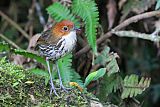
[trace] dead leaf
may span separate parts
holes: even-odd
[[[30,39],[29,44],[27,50],[27,51],[35,53],[35,51],[34,51],[37,41],[41,34],[40,33],[35,35]]]
[[[113,26],[115,20],[116,14],[117,16],[117,11],[116,4],[115,0],[109,0],[109,2],[107,6],[106,6],[108,10],[107,14],[108,16],[108,21],[109,25],[108,29],[111,29]]]
[[[19,55],[16,55],[12,56],[14,64],[19,65],[23,65],[24,63],[25,61],[26,63],[26,58],[22,57],[24,56]]]

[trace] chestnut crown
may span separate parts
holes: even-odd
[[[68,20],[64,20],[60,22],[55,25],[52,30],[52,34],[55,36],[61,36],[59,37],[65,36],[71,32],[73,29],[74,31],[74,23]]]

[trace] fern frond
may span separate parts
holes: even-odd
[[[77,84],[83,88],[84,88],[84,84],[82,80],[80,75],[76,72],[74,72],[76,71],[72,72],[72,80],[70,81],[74,82],[78,83]]]
[[[62,21],[63,20],[70,20],[74,22],[76,26],[79,26],[78,21],[73,14],[71,14],[70,10],[66,7],[62,5],[58,2],[53,3],[51,6],[50,5],[47,9],[48,14],[50,14],[52,18],[58,22]]]
[[[106,66],[107,61],[108,63],[108,59],[109,55],[108,57],[110,49],[109,47],[105,47],[103,51],[98,55],[95,61],[95,64],[99,64],[103,66]]]
[[[107,73],[109,77],[112,73],[113,74],[119,72],[119,68],[116,58],[119,56],[117,54],[112,52],[110,53],[109,54],[110,48],[109,47],[105,47],[104,51],[102,51],[102,53],[98,56],[97,57],[95,61],[96,64],[100,64],[104,66],[106,66],[106,68],[108,72]]]
[[[99,21],[98,16],[99,16],[98,14],[98,10],[96,4],[94,0],[73,0],[72,11],[77,15],[81,17],[85,23],[85,31],[88,41],[89,44],[93,50],[94,53],[97,53],[96,38],[96,29],[98,25],[98,19]]]
[[[67,83],[71,82],[72,78],[73,78],[72,73],[75,71],[71,68],[72,64],[72,60],[71,57],[72,59],[72,54],[69,54],[67,55],[62,58],[58,60],[58,64],[59,68],[63,83],[65,84],[69,84]]]
[[[139,82],[138,78],[139,78],[137,75],[133,74],[129,76],[127,76],[125,77],[124,82],[123,91],[121,97],[123,99],[130,97],[134,97],[137,96],[137,95],[142,93],[145,89],[149,87],[151,80],[151,78],[146,78],[142,77]]]
[[[104,76],[102,81],[100,85],[100,88],[98,97],[102,100],[105,98],[106,98],[106,95],[107,97],[110,93],[118,91],[116,90],[122,88],[120,87],[123,81],[121,76],[120,75],[116,73],[117,74],[110,75],[112,76],[104,75]]]
[[[75,71],[71,66],[72,66],[72,61],[71,57],[72,59],[72,54],[69,54],[64,57],[58,60],[58,64],[62,79],[62,80],[64,84],[68,84],[70,82],[75,82],[79,84],[83,89],[84,86],[83,81],[81,79],[80,75],[77,73]]]

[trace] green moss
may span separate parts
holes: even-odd
[[[60,89],[57,89],[57,93],[58,93],[60,97],[55,96],[53,92],[52,96],[49,95],[50,91],[50,87],[49,85],[47,86],[44,84],[45,82],[44,78],[43,78],[33,75],[28,71],[23,69],[23,67],[10,63],[5,60],[5,58],[4,58],[0,60],[0,103],[1,107],[22,107],[26,106],[31,107],[29,106],[42,107],[51,107],[49,106],[59,107],[70,106],[68,107],[77,106],[89,106],[90,104],[90,99],[94,98],[93,97],[92,94],[88,93],[83,93],[81,92],[77,89],[73,89],[67,93]],[[56,84],[55,82],[57,88],[58,87],[60,86]],[[29,81],[31,82],[26,82]]]

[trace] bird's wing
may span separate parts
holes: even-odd
[[[51,34],[51,28],[47,29],[47,30],[42,32],[41,35],[37,41],[37,44],[39,44],[43,45],[48,43],[48,39],[50,38]]]
[[[52,31],[52,27],[47,30],[42,32],[41,35],[37,41],[37,45],[49,45],[50,44],[54,45],[62,38],[59,38],[53,35],[54,34],[50,31]]]

